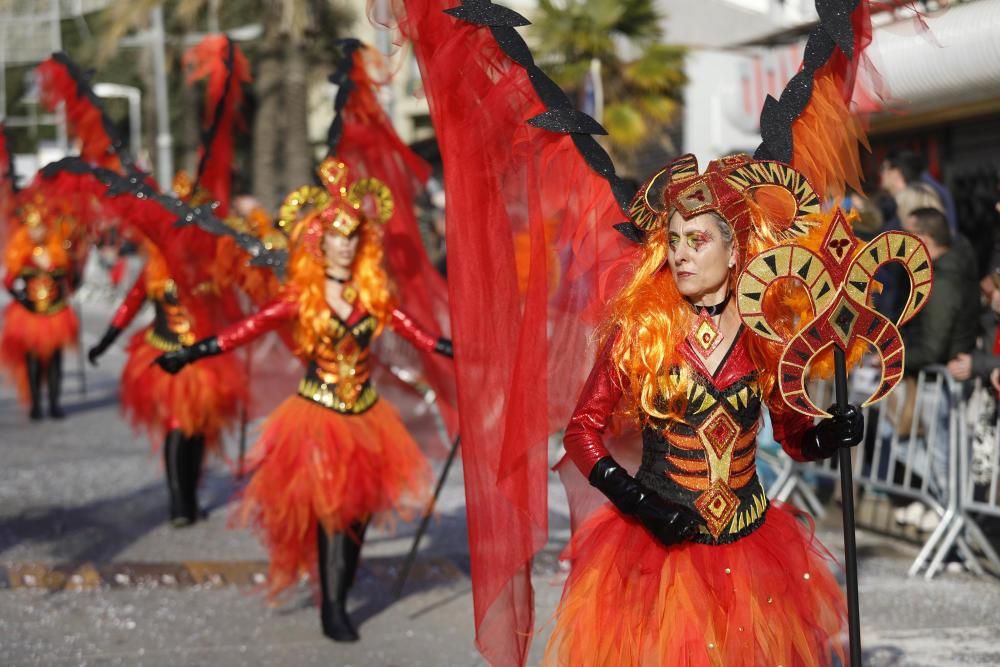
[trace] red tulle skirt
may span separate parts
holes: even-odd
[[[79,323],[76,315],[72,308],[66,307],[54,314],[35,314],[17,302],[12,302],[4,309],[2,334],[0,334],[0,363],[15,382],[21,400],[26,403],[29,399],[25,356],[29,354],[39,357],[43,364],[47,362],[57,350],[68,347],[75,347],[77,343]]]
[[[238,517],[243,525],[253,525],[259,532],[269,552],[269,590],[272,597],[297,582],[303,572],[315,578],[317,563],[317,524],[321,524],[328,533],[348,531],[352,523],[369,520],[375,514],[393,511],[407,516],[426,500],[430,479],[429,465],[392,406],[384,400],[377,401],[371,409],[359,415],[343,415],[295,395],[285,400],[262,426],[262,435],[249,456],[252,477],[244,492]]]
[[[573,564],[556,617],[556,625],[546,651],[545,664],[566,666],[735,667],[764,665],[789,667],[831,665],[835,654],[844,660],[843,643],[846,632],[846,601],[830,568],[833,559],[814,538],[811,530],[787,510],[772,504],[760,529],[731,544],[717,546],[688,543],[665,549],[646,530],[608,505],[597,512],[576,533],[563,555]]]
[[[247,399],[247,382],[240,360],[233,355],[222,355],[202,359],[185,367],[176,375],[167,374],[152,362],[163,353],[145,341],[146,329],[133,335],[127,348],[128,356],[123,372],[120,391],[122,408],[127,418],[134,428],[144,430],[148,433],[155,451],[159,448],[167,431],[178,429],[188,436],[204,434],[207,450],[220,452],[220,436],[223,431],[234,425],[239,416],[241,406]]]

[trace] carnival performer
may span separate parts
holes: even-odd
[[[193,361],[229,352],[286,323],[291,323],[297,356],[308,366],[296,394],[283,402],[263,425],[261,437],[249,457],[252,477],[243,495],[240,517],[258,528],[270,554],[269,591],[273,597],[294,584],[306,572],[318,583],[323,633],[334,641],[356,641],[359,637],[345,609],[349,590],[354,580],[366,529],[373,516],[389,511],[405,512],[409,501],[423,499],[428,489],[429,466],[394,409],[380,398],[370,379],[372,369],[371,344],[387,325],[418,348],[451,356],[451,342],[428,335],[397,307],[392,281],[383,268],[382,224],[392,215],[391,193],[374,178],[359,179],[349,186],[345,165],[332,156],[318,170],[329,193],[316,200],[316,208],[291,226],[288,276],[281,295],[254,315],[216,335],[162,356],[156,361],[169,372],[184,372]],[[368,216],[361,202],[374,198],[377,212]]]
[[[780,349],[760,342],[742,323],[733,295],[736,277],[749,258],[772,245],[782,235],[761,195],[733,185],[725,179],[752,161],[740,155],[713,162],[701,176],[693,156],[683,156],[668,166],[665,187],[654,178],[638,196],[662,201],[633,277],[612,300],[602,330],[603,346],[564,436],[567,453],[591,483],[611,500],[577,531],[564,555],[573,562],[547,654],[550,663],[564,665],[826,665],[843,652],[838,640],[846,622],[846,602],[830,569],[833,560],[793,512],[767,499],[756,471],[756,439],[763,405],[770,410],[776,438],[795,460],[824,459],[861,441],[864,420],[855,406],[813,425],[812,419],[786,408],[775,388]],[[642,462],[634,478],[610,456],[601,439],[612,415],[622,409],[639,422],[643,437]],[[784,321],[791,331],[804,314],[777,302],[768,321]],[[771,162],[765,166],[795,176],[790,167]]]
[[[152,243],[145,242],[143,246],[148,259],[142,272],[116,312],[101,340],[88,351],[88,359],[94,365],[131,323],[148,300],[154,305],[154,320],[132,336],[127,349],[128,358],[122,373],[120,392],[122,410],[133,427],[147,432],[155,448],[161,441],[169,496],[169,520],[174,527],[183,527],[196,522],[201,516],[198,500],[198,489],[205,452],[221,455],[221,434],[236,423],[241,405],[247,399],[242,365],[232,358],[215,359],[175,375],[167,374],[153,363],[157,356],[195,342],[197,332],[210,331],[207,314],[195,312],[184,300],[164,257]]]
[[[0,346],[0,361],[14,379],[22,401],[30,406],[30,419],[39,420],[43,417],[41,387],[47,385],[49,416],[58,420],[66,416],[60,402],[61,394],[63,349],[76,346],[79,324],[76,314],[67,302],[75,284],[75,271],[60,224],[46,213],[43,203],[31,198],[22,207],[20,225],[11,237],[5,252],[6,271],[4,285],[15,299],[5,308]]]

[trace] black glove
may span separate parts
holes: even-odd
[[[804,437],[802,451],[805,457],[810,460],[820,460],[832,457],[841,449],[855,446],[863,440],[864,434],[864,418],[859,408],[853,405],[848,405],[845,411],[841,412],[836,406],[831,406],[828,411],[834,416],[823,420],[807,431]]]
[[[454,359],[452,341],[449,339],[441,337],[443,338],[438,338],[434,348],[434,352],[446,357],[450,359]]]
[[[199,341],[192,345],[183,347],[178,350],[165,353],[153,360],[164,371],[171,374],[176,374],[187,365],[204,357],[217,355],[221,353],[217,337],[213,336]]]
[[[609,455],[597,461],[590,473],[589,480],[591,484],[605,494],[621,512],[635,518],[661,543],[667,547],[687,540],[695,534],[701,522],[690,510],[678,504],[665,500],[633,478]]]
[[[122,331],[122,329],[113,325],[108,327],[101,340],[94,346],[89,349],[87,353],[87,358],[92,365],[97,366],[98,358],[103,355],[106,351],[114,342],[118,337]]]

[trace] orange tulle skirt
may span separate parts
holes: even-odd
[[[239,416],[241,406],[247,399],[247,382],[240,360],[232,355],[223,355],[202,359],[185,367],[176,375],[167,374],[152,362],[163,353],[145,341],[146,329],[132,336],[127,349],[128,356],[123,372],[120,392],[122,409],[133,427],[148,432],[155,452],[160,446],[167,431],[178,429],[188,436],[204,434],[207,449],[216,453],[220,451],[220,434],[234,425]]]
[[[269,591],[272,597],[297,582],[303,572],[315,578],[317,563],[317,527],[320,523],[328,533],[348,531],[352,523],[368,520],[375,515],[394,511],[407,517],[426,500],[430,479],[430,466],[392,406],[384,400],[377,401],[371,409],[359,415],[343,415],[296,395],[285,400],[262,426],[262,434],[249,457],[253,477],[245,488],[237,517],[243,525],[254,525],[269,551]]]
[[[77,343],[79,323],[76,315],[72,308],[66,307],[54,314],[48,315],[34,313],[16,302],[12,302],[4,309],[2,334],[0,334],[0,362],[16,384],[20,399],[25,402],[29,401],[25,356],[29,354],[39,357],[43,363],[47,362],[56,351],[68,347],[75,347]]]
[[[545,665],[674,667],[815,666],[833,664],[834,654],[844,661],[843,636],[846,632],[846,601],[830,568],[833,558],[818,544],[810,528],[783,508],[772,504],[760,529],[731,544],[717,546],[688,543],[665,549],[643,529],[610,506],[598,510],[577,532],[562,556],[573,564],[556,617],[556,625],[546,651]]]

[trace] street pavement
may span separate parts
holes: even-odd
[[[131,432],[118,413],[117,384],[127,333],[95,369],[87,368],[84,394],[76,356],[67,358],[66,420],[30,423],[7,384],[0,386],[0,666],[123,665],[233,667],[247,665],[423,666],[436,667],[486,664],[475,650],[461,464],[454,466],[406,589],[398,601],[393,592],[416,526],[410,522],[370,533],[351,607],[363,638],[357,645],[337,645],[323,638],[307,586],[301,586],[278,606],[268,606],[260,592],[267,556],[251,532],[231,526],[231,498],[240,486],[228,467],[214,462],[207,471],[200,496],[209,513],[205,521],[178,531],[166,525],[166,491],[161,464],[144,437]],[[858,534],[865,665],[881,666],[1000,665],[1000,586],[995,578],[948,572],[929,582],[904,576],[919,546],[912,541],[864,530]],[[551,541],[534,565],[538,632],[528,664],[538,665],[566,573],[556,557],[569,535],[568,514],[560,483],[553,474],[549,484]],[[418,400],[397,391],[388,392],[418,439],[432,441],[438,430],[432,413]],[[99,298],[84,304],[84,346],[97,341],[112,312],[111,302]],[[830,511],[817,528],[822,541],[838,556],[841,534],[836,511]],[[226,450],[235,459],[238,443],[231,437]]]

